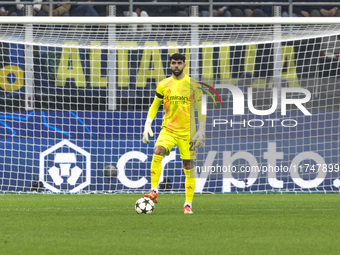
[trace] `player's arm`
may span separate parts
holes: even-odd
[[[194,134],[193,141],[197,142],[195,144],[196,148],[200,148],[204,147],[205,143],[206,116],[207,115],[202,113],[202,90],[198,88],[196,88],[195,93],[195,103],[197,107],[199,124],[199,128],[195,135]],[[196,86],[200,86],[199,84]]]
[[[153,137],[153,132],[151,128],[151,125],[157,113],[160,106],[163,102],[163,96],[160,94],[156,92],[156,95],[154,100],[151,106],[150,106],[145,124],[143,135],[143,143],[149,144],[149,136],[152,137]]]

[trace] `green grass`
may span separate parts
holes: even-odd
[[[194,195],[194,215],[182,215],[184,195],[161,194],[153,215],[138,215],[134,210],[134,203],[142,194],[125,194],[121,195],[0,195],[0,254],[92,254],[230,254],[329,254],[340,254],[340,194],[234,194]]]

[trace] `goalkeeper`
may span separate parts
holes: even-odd
[[[161,81],[156,88],[156,95],[148,113],[143,134],[143,143],[149,144],[149,136],[153,137],[153,133],[151,127],[152,122],[156,115],[161,104],[163,103],[165,113],[161,131],[155,144],[155,148],[151,165],[151,189],[150,193],[144,195],[157,203],[157,197],[159,180],[161,173],[161,163],[164,155],[168,155],[174,146],[178,147],[183,164],[184,172],[186,177],[185,182],[185,194],[184,214],[192,214],[192,203],[195,187],[195,178],[194,165],[193,161],[196,157],[196,148],[200,148],[204,146],[205,142],[205,127],[206,115],[202,115],[201,106],[201,101],[202,91],[199,83],[183,73],[186,66],[185,61],[185,56],[176,52],[170,58],[170,67],[172,71],[172,76]],[[199,129],[196,133],[195,112],[195,105],[197,106],[199,123]]]

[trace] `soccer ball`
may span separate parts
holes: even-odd
[[[138,199],[135,204],[135,209],[138,214],[151,214],[153,212],[154,208],[154,203],[150,198],[144,197],[139,199]]]

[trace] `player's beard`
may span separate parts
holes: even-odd
[[[179,69],[177,70],[172,70],[172,73],[176,76],[178,76],[182,74],[184,69],[180,70]]]

